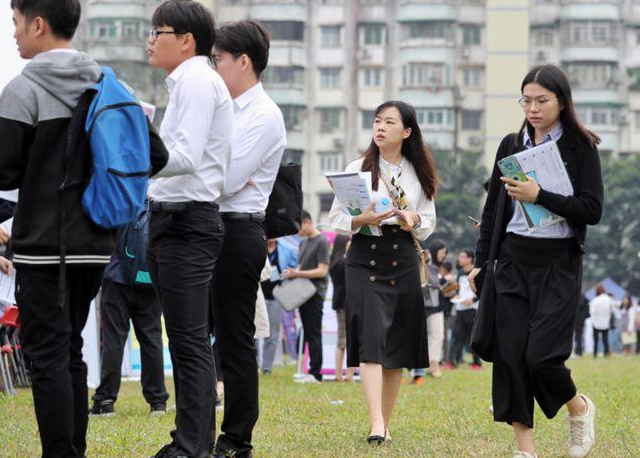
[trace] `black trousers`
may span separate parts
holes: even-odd
[[[95,401],[116,400],[121,385],[121,370],[124,347],[128,337],[131,321],[140,346],[141,358],[141,379],[143,395],[148,404],[165,404],[169,397],[164,382],[164,372],[161,319],[161,310],[154,289],[122,284],[105,279],[102,284],[100,304],[102,340],[101,359],[101,381],[92,398]]]
[[[495,420],[510,423],[517,422],[533,428],[534,398],[548,418],[553,418],[561,407],[576,395],[576,389],[569,370],[564,364],[571,354],[573,341],[574,326],[581,289],[581,258],[574,239],[536,239],[508,234],[501,247],[495,278],[497,298],[496,325],[496,360],[493,366],[493,399]]]
[[[212,441],[215,410],[214,401],[214,371],[210,335],[209,288],[213,269],[219,254],[225,229],[216,204],[203,202],[190,204],[182,213],[153,212],[150,220],[148,262],[154,286],[163,311],[173,369],[176,403],[175,430],[171,433],[174,446],[182,453],[191,458],[206,458]]]
[[[321,372],[323,361],[322,334],[322,324],[324,296],[316,294],[306,302],[299,308],[299,312],[304,333],[304,342],[308,344],[309,348],[310,364],[310,369],[309,373],[314,376],[317,380],[322,380]]]
[[[258,396],[258,372],[254,339],[255,331],[255,310],[260,274],[265,264],[267,255],[267,243],[263,224],[255,221],[235,220],[225,220],[225,235],[219,260],[213,274],[212,293],[216,340],[221,369],[225,385],[224,408],[224,417],[221,427],[221,433],[217,440],[216,449],[222,451],[235,452],[237,457],[241,458],[248,455],[252,448],[251,444],[252,432],[259,415]]]
[[[457,310],[453,327],[453,338],[451,354],[451,361],[453,365],[458,365],[462,360],[462,351],[465,346],[469,348],[471,352],[474,364],[481,365],[481,360],[470,348],[471,333],[477,312],[474,308],[468,310],[458,311]]]
[[[17,268],[16,289],[16,299],[20,310],[21,326],[20,336],[31,376],[34,405],[42,446],[42,458],[82,458],[86,450],[86,437],[88,418],[87,366],[82,359],[83,340],[81,334],[86,322],[91,302],[98,292],[104,266],[66,266],[66,301],[63,308],[57,307],[59,270],[57,266],[35,266],[21,265]]]
[[[575,352],[577,356],[582,356],[583,352],[583,348],[584,326],[584,320],[576,320],[575,330],[575,334],[574,338],[575,342]]]
[[[604,349],[604,355],[607,356],[609,355],[609,336],[608,338],[609,331],[608,329],[600,330],[593,328],[593,336],[594,348],[593,352],[595,357],[597,357],[599,340],[599,336],[602,336],[603,343]]]

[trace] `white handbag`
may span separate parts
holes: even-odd
[[[316,292],[315,286],[311,280],[304,278],[296,278],[289,280],[285,280],[274,288],[272,294],[284,310],[289,311],[293,311],[302,305],[312,297]]]

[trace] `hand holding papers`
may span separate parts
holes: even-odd
[[[0,272],[0,301],[10,304],[16,304],[15,293],[15,283],[16,273],[15,269],[11,269],[9,275],[5,274],[4,272]]]
[[[573,188],[557,146],[555,142],[548,142],[535,147],[502,159],[498,162],[498,166],[505,177],[524,182],[531,178],[538,182],[543,189],[560,195],[573,195]],[[544,207],[530,202],[519,202],[527,222],[528,230],[533,231],[563,221],[565,219],[553,213]]]
[[[11,237],[11,234],[13,218],[7,220],[1,224],[0,225],[0,246],[5,245],[8,243]]]
[[[372,181],[370,172],[345,172],[343,173],[337,173],[325,174],[333,190],[336,197],[342,206],[346,213],[352,216],[365,215],[373,215],[373,219],[379,219],[374,210],[374,202],[372,202]],[[378,225],[373,225],[373,220],[369,225],[361,226],[359,232],[365,235],[381,236]],[[391,212],[390,210],[389,214],[380,214],[386,217],[379,220],[381,221],[389,217]]]

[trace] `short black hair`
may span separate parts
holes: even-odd
[[[462,248],[461,252],[464,253],[473,261],[475,257],[475,253],[474,250],[467,248],[463,249]]]
[[[448,261],[444,261],[441,265],[441,267],[445,269],[447,272],[451,272],[453,268],[452,263]]]
[[[313,221],[313,220],[310,213],[306,210],[303,209],[302,211],[302,215],[301,220],[304,221],[306,220]]]
[[[243,53],[250,57],[255,75],[259,78],[267,66],[269,57],[270,42],[268,33],[258,22],[250,20],[241,21],[223,24],[217,31],[217,35],[216,48],[231,54],[236,58],[240,57]]]
[[[196,45],[196,54],[204,56],[211,57],[211,53],[216,39],[215,24],[213,16],[210,10],[202,4],[192,0],[168,0],[157,7],[152,18],[152,23],[153,27],[166,26],[173,27],[174,31],[180,33],[191,33],[195,39]]]
[[[44,19],[49,25],[53,34],[57,37],[62,39],[71,40],[75,33],[79,24],[81,13],[81,5],[79,0],[11,0],[10,5],[11,9],[16,9],[30,22],[37,17]]]

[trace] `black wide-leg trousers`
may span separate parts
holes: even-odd
[[[580,295],[581,283],[581,258],[575,239],[538,239],[508,234],[501,247],[495,278],[497,298],[496,327],[496,358],[493,368],[493,400],[495,421],[511,423],[516,422],[533,428],[534,398],[548,418],[553,418],[561,407],[576,395],[576,389],[569,370],[564,363],[571,356],[574,327]]]

